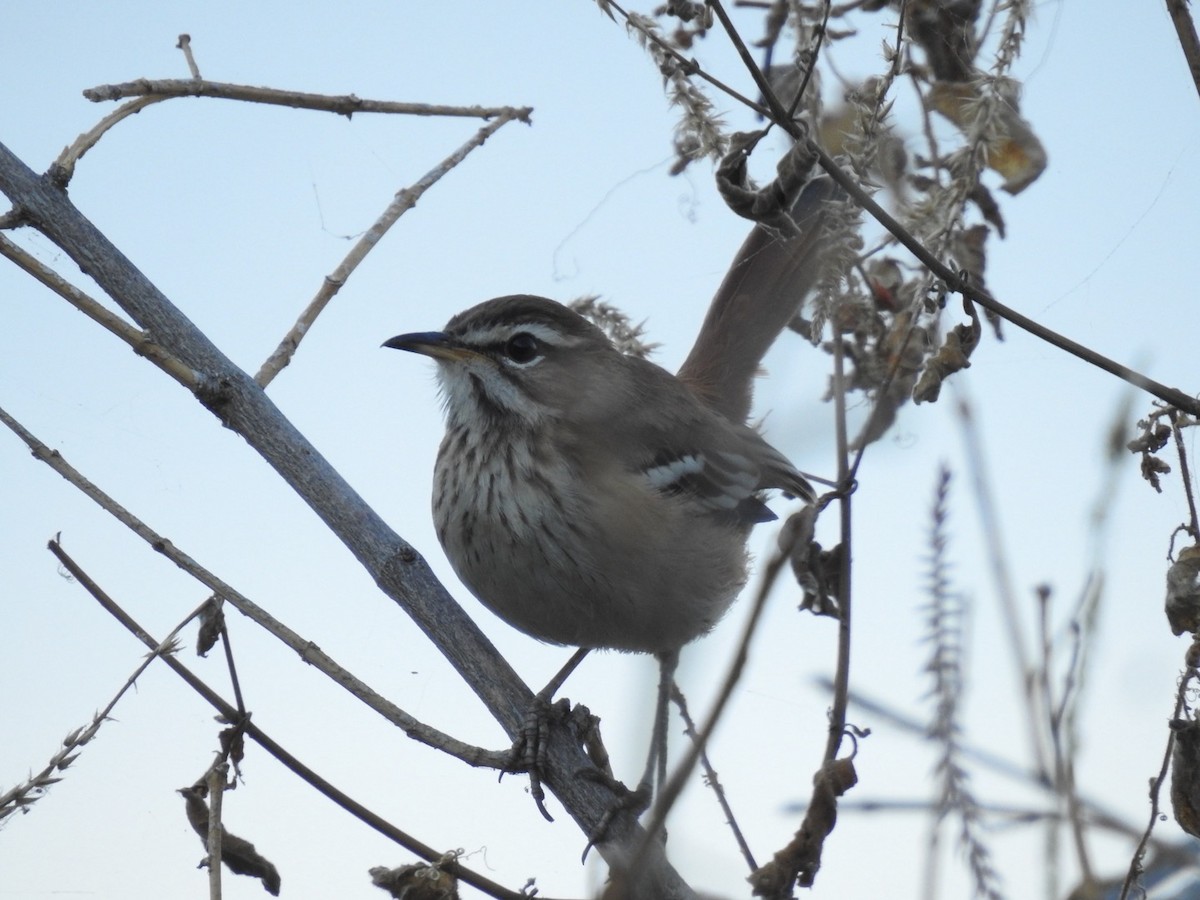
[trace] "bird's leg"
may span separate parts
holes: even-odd
[[[659,680],[651,745],[642,778],[637,791],[647,793],[647,800],[661,789],[666,780],[669,709],[669,699],[679,659],[679,650],[673,650],[657,654],[659,665]]]
[[[589,648],[579,648],[545,687],[536,694],[527,712],[521,729],[511,749],[507,765],[501,773],[523,771],[529,773],[531,793],[539,810],[548,821],[554,821],[544,806],[545,794],[541,784],[540,772],[545,768],[551,709],[551,700],[588,653]]]
[[[547,703],[553,697],[590,651],[590,648],[578,648],[566,663],[544,688],[534,697]]]
[[[585,860],[591,847],[602,840],[612,820],[619,811],[633,809],[638,816],[647,809],[657,790],[661,790],[666,781],[667,745],[669,714],[669,700],[679,659],[679,650],[672,650],[656,654],[659,664],[659,682],[655,706],[655,714],[650,747],[642,776],[637,788],[631,792],[613,778],[602,778],[598,772],[586,771],[587,775],[602,781],[615,791],[623,790],[625,795],[607,810],[590,836],[584,851]]]

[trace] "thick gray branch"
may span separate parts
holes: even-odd
[[[381,589],[407,612],[476,693],[511,738],[517,735],[532,701],[532,693],[437,580],[421,555],[393,531],[355,492],[278,409],[252,379],[219,351],[69,200],[50,180],[35,173],[0,143],[0,187],[25,220],[52,240],[167,352],[197,373],[196,397],[229,428],[242,436],[294,489],[371,574]],[[583,830],[590,835],[616,798],[607,788],[575,773],[594,766],[564,727],[551,730],[546,782]],[[670,898],[694,896],[654,845],[643,884],[646,897]],[[641,832],[633,815],[623,811],[616,816],[598,849],[611,864],[621,865],[623,849],[636,843]]]

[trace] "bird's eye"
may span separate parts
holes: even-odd
[[[527,364],[539,356],[539,343],[534,336],[526,332],[520,332],[509,339],[505,345],[504,352],[508,359],[518,364]]]

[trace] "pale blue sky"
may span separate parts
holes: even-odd
[[[589,3],[154,3],[130,1],[47,11],[45,4],[9,2],[0,36],[0,139],[37,171],[109,109],[82,99],[83,88],[140,77],[186,77],[176,35],[187,31],[208,79],[393,100],[534,106],[533,125],[509,124],[402,219],[330,307],[270,394],[331,462],[425,556],[530,683],[543,684],[566,652],[538,645],[487,614],[454,582],[428,522],[430,475],[441,427],[430,365],[376,348],[391,334],[440,327],[451,314],[489,296],[526,291],[564,299],[596,291],[645,322],[667,368],[683,359],[709,298],[748,228],[724,209],[703,166],[676,180],[666,174],[673,118],[652,65],[633,40]],[[0,404],[147,522],[418,717],[467,740],[499,748],[504,737],[416,630],[265,464],[175,385],[53,295],[0,264]],[[998,298],[1055,329],[1190,393],[1197,389],[1194,261],[1200,200],[1200,106],[1162,4],[1063,1],[1039,5],[1017,73],[1025,82],[1023,111],[1049,150],[1047,173],[1019,198],[1002,197],[1009,239],[990,243],[988,281]],[[239,364],[254,371],[328,273],[396,191],[420,177],[476,130],[472,121],[332,115],[180,99],[153,107],[119,126],[79,163],[72,200]],[[966,390],[980,419],[1020,599],[1047,581],[1067,608],[1091,560],[1088,524],[1106,432],[1124,387],[1010,327],[1004,344],[986,337],[970,368],[938,405],[905,409],[890,436],[868,453],[856,502],[856,687],[923,716],[921,613],[927,511],[939,463],[955,467],[952,521],[955,583],[974,599],[966,738],[1023,761],[1022,719],[983,557],[952,403]],[[7,660],[0,676],[0,789],[39,767],[124,681],[143,649],[61,575],[43,545],[53,535],[147,626],[162,634],[206,594],[39,463],[8,432],[0,433],[0,624]],[[200,849],[175,794],[207,765],[216,730],[210,711],[167,670],[154,666],[51,794],[0,833],[0,898],[206,896]],[[276,644],[234,615],[241,674],[256,721],[327,777],[432,845],[468,850],[468,863],[515,888],[534,875],[544,895],[579,895],[597,876],[577,863],[584,840],[569,822],[543,823],[519,779],[465,770],[381,724]],[[1133,457],[1125,460],[1105,557],[1109,584],[1084,715],[1080,783],[1134,823],[1146,819],[1145,781],[1157,768],[1185,641],[1171,637],[1161,611],[1167,537],[1186,512],[1174,474],[1160,497],[1139,480]],[[808,680],[832,671],[834,626],[794,614],[795,597],[779,593],[713,755],[755,848],[764,858],[788,840],[821,750],[826,702]],[[410,860],[252,749],[226,821],[280,865],[286,897],[371,896],[366,868]],[[919,896],[924,821],[844,814],[828,847],[814,897]],[[772,441],[810,472],[835,469],[824,358],[793,340],[778,346],[758,395]],[[588,661],[565,691],[600,715],[620,774],[635,779],[648,721],[652,664],[607,654]],[[709,796],[693,789],[670,824],[673,857],[694,886],[742,897],[744,870]],[[862,745],[855,798],[926,799],[933,754],[886,724],[852,712],[874,735]],[[740,626],[744,606],[686,655],[684,675],[701,710]],[[1020,831],[994,840],[1012,896],[1034,896],[1041,883],[1027,870],[1038,843]],[[876,72],[882,19],[866,16],[860,45],[833,49],[842,74]],[[700,57],[748,93],[753,89],[717,33]],[[985,800],[1033,804],[1032,795],[981,772],[975,782]],[[1096,840],[1097,869],[1113,876],[1129,859],[1125,842]],[[68,265],[45,239],[20,237],[47,264]],[[256,882],[227,879],[227,898],[262,897]],[[218,658],[188,663],[223,685]]]

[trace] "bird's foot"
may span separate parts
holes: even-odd
[[[571,725],[576,736],[589,749],[589,753],[595,760],[598,756],[591,750],[593,734],[598,743],[597,719],[583,706],[571,707],[570,701],[565,698],[551,704],[553,696],[590,651],[585,647],[574,652],[567,662],[547,685],[534,696],[501,775],[514,772],[527,772],[530,778],[530,791],[540,812],[547,821],[554,821],[545,806],[545,795],[542,785],[542,774],[546,769],[551,724],[554,720]],[[602,764],[607,765],[607,753]]]

